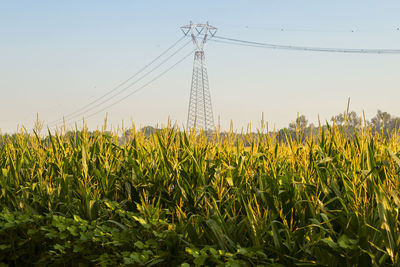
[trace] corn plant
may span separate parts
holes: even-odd
[[[23,132],[3,140],[0,149],[0,264],[13,266],[34,264],[39,265],[88,265],[169,266],[173,265],[252,266],[320,265],[325,266],[400,266],[399,180],[400,164],[400,136],[395,132],[387,139],[367,128],[358,129],[351,137],[335,125],[319,127],[319,133],[304,139],[301,131],[294,139],[288,134],[285,140],[278,139],[275,133],[263,132],[244,134],[216,132],[212,136],[208,133],[183,132],[174,127],[169,126],[149,134],[134,130],[123,136],[104,131],[90,132],[86,129],[66,133],[49,131],[46,136]]]

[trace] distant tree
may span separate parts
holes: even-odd
[[[341,113],[337,115],[332,117],[331,120],[334,123],[336,124],[334,125],[341,126],[344,124],[344,113]]]
[[[348,126],[353,128],[354,129],[361,127],[361,124],[362,120],[360,116],[359,117],[355,111],[353,111],[348,114],[347,114],[346,118],[346,122],[344,123],[348,123]]]
[[[378,110],[376,116],[371,119],[371,123],[372,125],[375,130],[379,131],[383,130],[384,125],[388,125],[388,124],[390,121],[392,116],[387,112],[384,112],[380,110]]]
[[[296,120],[290,123],[288,128],[284,129],[283,131],[279,131],[279,139],[282,140],[287,138],[288,137],[292,137],[290,138],[295,139],[302,142],[305,141],[309,133],[308,121],[305,115],[301,115],[296,118]]]
[[[355,111],[350,111],[352,112],[346,113],[347,112],[341,113],[332,117],[331,120],[337,127],[346,134],[348,138],[351,138],[357,130],[361,128],[362,124],[361,125],[362,120],[360,116],[359,117]]]
[[[371,119],[371,124],[374,130],[380,133],[384,133],[384,136],[389,137],[391,133],[395,130],[399,129],[400,125],[400,118],[393,116],[387,112],[384,112],[380,110],[378,110],[376,116]]]
[[[146,126],[142,128],[141,131],[147,136],[148,136],[154,133],[157,129],[151,126]]]
[[[292,130],[300,129],[302,130],[306,128],[308,124],[308,120],[306,119],[305,115],[300,115],[302,116],[297,117],[295,121],[289,124],[289,129]]]
[[[331,121],[335,123],[335,125],[340,126],[346,126],[354,130],[355,129],[359,128],[361,125],[361,117],[357,115],[358,114],[354,111],[352,111],[347,114],[345,113],[341,113],[331,118]]]

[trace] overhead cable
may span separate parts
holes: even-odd
[[[98,102],[107,96],[114,92],[137,76],[154,63],[162,57],[172,49],[186,37],[184,36],[175,41],[170,47],[169,47],[151,61],[125,80],[123,81],[103,95],[97,98],[91,102],[80,108],[66,115],[59,119],[53,121],[48,124],[49,125],[57,123],[62,121],[63,119],[68,118],[75,115],[80,112],[86,109],[92,105]]]
[[[317,29],[318,28],[310,29],[294,28],[278,27],[274,28],[270,27],[250,26],[235,26],[234,28],[250,30],[272,31],[287,32],[300,32],[321,33],[367,33],[374,32],[378,33],[383,32],[400,32],[400,28],[398,27],[385,28],[377,29],[364,29],[360,28],[346,29],[327,29],[329,28],[321,29],[323,28]]]
[[[214,36],[215,39],[211,39],[211,41],[221,42],[231,44],[235,44],[251,46],[263,48],[273,49],[288,50],[300,51],[321,52],[346,53],[371,54],[400,54],[400,49],[371,49],[367,48],[365,49],[343,48],[335,48],[313,47],[303,46],[283,45],[257,42],[237,39],[220,36]]]
[[[85,109],[84,109],[77,113],[73,115],[69,116],[69,118],[64,118],[68,121],[81,116],[88,112],[89,112],[99,107],[113,99],[119,95],[126,91],[134,85],[136,84],[152,73],[163,65],[167,62],[173,57],[181,51],[192,42],[190,41],[189,41],[179,48],[173,53],[166,58],[154,67],[134,81],[112,95],[108,97],[102,101]],[[57,123],[50,123],[49,126],[52,126]],[[58,123],[61,123],[62,119]]]
[[[75,123],[79,121],[83,121],[83,120],[94,116],[100,113],[105,111],[110,108],[118,104],[129,97],[138,92],[142,90],[146,87],[160,78],[175,67],[186,59],[190,56],[193,55],[194,50],[191,51],[186,55],[178,61],[156,76],[148,82],[143,85],[140,87],[121,98],[107,106],[79,120],[75,121]],[[64,121],[65,123],[72,120],[72,118]],[[55,125],[48,128],[53,128],[57,126],[58,125]]]

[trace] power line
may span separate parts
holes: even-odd
[[[293,28],[279,27],[271,27],[253,26],[249,26],[245,25],[247,26],[235,26],[234,28],[250,30],[254,30],[282,32],[300,32],[321,33],[369,33],[373,32],[377,33],[382,32],[400,32],[400,28],[399,27],[395,27],[376,29],[364,29],[360,28],[344,29],[326,29],[328,28],[322,29],[323,28],[317,29],[318,28],[310,29]]]
[[[189,41],[179,48],[173,53],[153,68],[151,69],[140,77],[114,94],[102,101],[92,106],[85,109],[80,112],[73,115],[68,118],[67,121],[71,120],[80,116],[90,111],[95,109],[108,102],[119,95],[124,92],[143,79],[163,65],[168,61],[174,56],[182,50],[188,45],[192,42],[189,39]],[[58,123],[51,123],[47,125],[51,126]]]
[[[80,108],[64,116],[60,119],[55,120],[49,123],[48,125],[54,124],[59,122],[66,118],[73,116],[82,111],[101,100],[107,96],[114,92],[134,78],[144,71],[144,70],[150,66],[162,57],[172,49],[180,42],[186,37],[184,36],[175,41],[170,47],[169,47],[147,64],[135,73],[109,91],[91,102]]]
[[[217,42],[237,45],[241,45],[257,47],[264,48],[273,49],[288,50],[299,51],[322,52],[347,53],[370,54],[400,54],[400,49],[364,49],[342,48],[335,48],[313,47],[302,46],[284,45],[274,44],[257,42],[237,39],[219,36],[213,36],[218,40],[212,39],[210,40]]]
[[[187,58],[192,55],[193,55],[194,50],[191,51],[186,55],[178,61],[156,76],[148,82],[130,93],[114,102],[111,104],[85,117],[88,118],[92,117],[118,104],[129,97],[136,93],[140,91],[152,83],[160,78],[175,67],[182,62]],[[79,120],[77,121],[82,121],[85,119],[83,118]],[[48,127],[51,128],[55,127],[58,125],[53,125],[55,126]],[[71,119],[64,121],[66,122],[71,120]]]

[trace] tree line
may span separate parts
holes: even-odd
[[[331,117],[330,121],[323,123],[321,127],[331,126],[336,125],[335,129],[342,131],[350,138],[359,130],[363,128],[367,128],[386,138],[390,137],[394,133],[399,130],[400,124],[400,118],[383,111],[378,110],[376,115],[370,120],[366,120],[354,111],[341,113]],[[280,141],[287,141],[287,137],[295,138],[299,138],[302,140],[306,140],[311,134],[316,135],[318,132],[319,127],[309,122],[305,115],[300,115],[285,128],[279,130],[275,133]],[[0,134],[0,147],[8,140],[15,140],[18,134]],[[149,136],[157,130],[157,129],[151,126],[145,126],[140,131]],[[127,130],[121,137],[121,141],[130,134],[131,130]],[[69,131],[65,134],[72,137],[76,135],[76,132]],[[87,133],[90,135],[95,135],[96,131]],[[47,135],[44,139],[49,139]]]
[[[341,113],[331,117],[330,121],[322,125],[322,127],[333,126],[343,132],[349,137],[352,137],[359,129],[366,128],[386,138],[390,137],[394,133],[398,131],[400,126],[400,118],[383,111],[378,110],[376,115],[371,120],[367,120],[354,111]],[[288,136],[295,138],[300,138],[305,140],[309,135],[318,133],[318,127],[311,123],[309,123],[305,115],[299,115],[293,122],[289,123],[288,127],[278,131],[279,140],[286,140]]]

